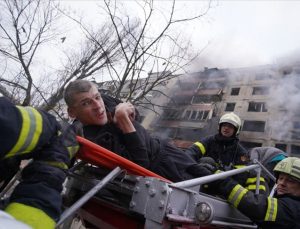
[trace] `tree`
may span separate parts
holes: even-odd
[[[66,85],[71,81],[78,79],[84,79],[93,76],[100,70],[108,67],[106,66],[112,65],[120,59],[119,55],[120,51],[119,41],[114,38],[111,28],[105,23],[98,31],[94,33],[90,32],[90,36],[93,38],[87,37],[85,42],[80,51],[72,54],[68,54],[67,62],[64,67],[64,69],[58,72],[59,77],[55,79],[55,80],[58,85],[54,89],[54,91],[50,94],[48,99],[39,107],[46,110],[54,109],[57,104],[59,103],[63,96],[63,92]],[[127,33],[123,34],[123,38],[127,36]]]
[[[104,1],[106,13],[109,15],[110,21],[121,46],[121,53],[124,67],[120,68],[115,68],[115,66],[109,66],[109,71],[112,82],[118,82],[115,86],[114,96],[119,98],[126,83],[130,84],[127,100],[135,104],[148,108],[150,107],[154,109],[158,104],[154,104],[145,96],[154,91],[163,94],[165,93],[159,87],[171,79],[179,75],[175,74],[178,70],[182,70],[198,56],[198,53],[191,55],[190,44],[190,40],[181,40],[181,31],[174,33],[174,25],[181,23],[186,23],[200,18],[205,15],[210,7],[210,1],[203,13],[190,17],[176,18],[175,12],[176,0],[172,1],[169,7],[168,11],[163,11],[160,15],[160,26],[157,25],[158,21],[154,17],[155,6],[153,0],[147,0],[142,2],[137,0],[136,4],[137,8],[141,11],[143,16],[139,18],[138,28],[133,33],[130,29],[130,22],[137,19],[123,14],[122,7],[117,1]],[[130,35],[121,40],[121,31],[127,31]],[[145,78],[145,72],[149,73],[156,72],[152,77]],[[153,28],[158,27],[156,31]]]
[[[0,52],[7,64],[0,79],[0,92],[17,103],[23,105],[33,105],[48,110],[53,109],[61,98],[64,87],[70,80],[88,77],[101,68],[108,62],[113,62],[117,55],[118,44],[113,37],[107,25],[102,26],[101,31],[93,34],[94,40],[87,39],[81,50],[67,54],[66,62],[63,69],[54,73],[57,77],[52,77],[48,74],[38,77],[34,75],[35,61],[38,62],[37,52],[45,44],[56,38],[59,34],[57,27],[53,28],[58,21],[60,13],[58,6],[55,2],[50,0],[46,2],[41,0],[26,1],[20,0],[14,1],[6,0],[1,2],[2,14],[0,25],[1,37],[3,41],[0,45]],[[44,84],[45,81],[50,84]]]
[[[82,20],[63,12],[55,1],[29,0],[1,1],[2,16],[0,20],[1,37],[3,41],[0,45],[0,53],[6,62],[8,67],[0,70],[4,72],[0,79],[0,93],[9,97],[17,103],[24,105],[31,105],[48,110],[58,111],[64,88],[71,80],[88,78],[98,80],[99,73],[109,76],[108,80],[116,83],[113,95],[119,98],[126,83],[130,82],[131,86],[127,100],[140,105],[151,103],[146,97],[149,92],[157,89],[157,87],[173,77],[175,72],[185,67],[197,54],[190,56],[189,47],[189,42],[182,42],[180,33],[174,34],[171,29],[175,24],[184,23],[200,18],[209,8],[203,13],[190,18],[175,19],[175,0],[171,4],[169,11],[163,13],[164,23],[156,33],[152,19],[155,8],[154,1],[139,1],[135,2],[143,14],[143,19],[126,14],[121,1],[104,1],[104,5],[98,7],[107,14],[107,20],[94,30],[84,24]],[[82,45],[74,51],[66,50],[62,68],[55,71],[44,71],[48,73],[36,77],[37,67],[35,63],[39,61],[38,51],[60,36],[61,43],[66,41],[67,37],[62,37],[56,23],[61,19],[62,14],[70,18],[79,25],[85,36],[82,41]],[[150,72],[162,72],[150,80],[143,79],[143,84],[137,83]]]
[[[51,0],[46,2],[40,0],[34,1],[15,1],[5,0],[1,2],[1,12],[0,25],[1,37],[0,52],[5,58],[8,67],[2,75],[0,79],[1,86],[0,88],[0,92],[15,101],[23,105],[30,105],[34,91],[34,76],[31,67],[38,49],[45,43],[53,38],[53,35],[49,33],[50,28],[58,16],[55,12],[54,8],[54,4]],[[10,68],[9,66],[14,66]]]

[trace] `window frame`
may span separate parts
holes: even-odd
[[[234,111],[236,103],[226,103],[226,106],[224,111],[228,111],[229,112],[230,111]],[[227,109],[232,107],[230,106],[233,106],[232,109]]]
[[[248,112],[268,112],[268,110],[265,102],[249,102],[248,105]],[[253,108],[251,111],[250,108]]]
[[[240,92],[240,87],[234,87],[236,88],[231,88],[231,92],[230,95],[233,96],[238,96]],[[237,91],[235,94],[234,91]]]
[[[266,126],[266,122],[264,121],[248,120],[244,120],[243,126],[242,127],[242,131],[257,132],[259,132],[264,133],[265,131]],[[259,125],[259,124],[264,126],[258,127],[253,126],[255,125]]]

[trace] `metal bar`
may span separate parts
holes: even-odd
[[[4,199],[6,196],[6,195],[11,188],[13,188],[14,184],[16,184],[16,183],[21,177],[21,170],[18,170],[18,171],[14,176],[4,188],[0,194],[0,199]]]
[[[276,183],[271,190],[269,196],[269,197],[273,197],[275,193],[277,187]]]
[[[111,181],[121,173],[122,171],[120,167],[117,167],[113,170],[106,176],[97,184],[88,192],[83,196],[69,208],[63,212],[56,226],[57,227],[62,224],[65,220],[73,214],[83,205],[91,198],[101,189],[109,182]]]
[[[257,164],[253,165],[250,165],[243,168],[235,169],[232,170],[219,173],[198,178],[188,180],[171,184],[168,185],[170,186],[184,188],[192,187],[194,186],[203,184],[211,182],[216,180],[225,178],[231,176],[247,171],[255,169],[261,167]]]
[[[260,166],[257,170],[256,179],[256,187],[255,194],[259,194],[260,182],[261,171],[261,167]]]
[[[5,187],[0,194],[0,199],[4,199],[6,195],[11,188],[13,188],[16,183],[22,176],[22,172],[26,166],[27,166],[33,162],[33,159],[29,159],[27,163],[24,167],[20,168],[14,176]]]
[[[224,226],[229,226],[230,228],[234,227],[239,228],[257,228],[257,225],[250,225],[239,223],[228,222],[222,221],[214,220],[210,223],[213,225]]]
[[[269,170],[265,168],[265,166],[260,163],[257,159],[255,159],[252,161],[256,164],[260,165],[260,166],[268,175],[274,182],[276,182],[276,178]]]

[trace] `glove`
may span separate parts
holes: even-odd
[[[215,167],[216,167],[217,164],[213,158],[209,157],[202,157],[201,159],[200,157],[199,164],[201,164],[202,163],[211,165]]]
[[[195,164],[191,166],[190,165],[187,169],[187,173],[188,172],[196,177],[200,177],[214,174],[217,170],[217,165],[213,158],[209,157],[205,157],[201,158],[198,164]]]
[[[254,178],[255,180],[253,181],[255,185],[256,181],[256,175],[257,177],[255,170],[249,170],[251,171],[246,171],[242,173],[237,174],[231,177],[236,181],[240,184],[240,185],[245,186],[248,178]]]

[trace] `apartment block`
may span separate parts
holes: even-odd
[[[188,75],[184,75],[177,77],[170,95],[171,99],[162,107],[163,112],[161,116],[153,121],[148,128],[155,134],[172,139],[177,146],[185,148],[201,138],[218,132],[218,121],[221,116],[228,112],[233,112],[239,115],[242,120],[242,129],[239,137],[243,145],[248,149],[261,146],[271,146],[279,148],[291,155],[300,157],[300,68],[296,66],[289,67],[257,66],[258,67],[235,69],[209,69]]]

